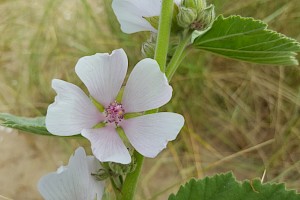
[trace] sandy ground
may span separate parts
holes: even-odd
[[[59,153],[62,149],[57,147],[60,145],[55,145],[56,141],[51,138],[19,133],[10,129],[5,129],[1,126],[0,133],[0,149],[1,153],[0,158],[0,200],[10,199],[19,200],[37,200],[42,199],[37,190],[37,183],[40,177],[45,174],[55,170],[57,166],[59,166],[67,161],[66,155]],[[50,149],[52,151],[46,151]]]
[[[58,167],[67,163],[70,156],[79,144],[77,140],[69,140],[53,137],[48,137],[19,132],[11,129],[4,128],[0,126],[0,149],[1,153],[0,158],[0,200],[38,200],[42,199],[37,190],[37,184],[40,177],[50,172],[55,171]],[[166,186],[166,188],[175,183],[180,183],[180,177],[172,159],[167,159],[167,162],[159,162],[155,159],[146,159],[143,170],[143,174],[140,178],[140,185],[139,185],[136,198],[139,199],[147,199],[162,190],[162,186]],[[160,200],[167,199],[168,193],[172,191],[175,192],[176,187],[155,199]],[[169,152],[166,150],[158,157],[168,157]],[[86,142],[81,140],[81,144]]]

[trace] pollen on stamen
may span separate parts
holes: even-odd
[[[106,121],[110,123],[115,123],[117,127],[118,125],[124,118],[125,111],[122,105],[122,104],[119,103],[115,101],[111,103],[110,103],[108,107],[105,109],[106,117],[107,120]]]

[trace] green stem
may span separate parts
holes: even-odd
[[[167,59],[167,55],[168,51],[169,43],[171,28],[173,12],[174,4],[173,0],[163,0],[162,5],[161,15],[160,15],[158,31],[157,41],[154,58],[158,63],[162,72],[165,72],[165,67]]]
[[[136,151],[134,151],[134,156],[136,160],[136,169],[132,172],[128,174],[127,174],[122,190],[122,198],[119,199],[121,200],[130,200],[134,199],[134,196],[137,185],[138,180],[142,167],[144,159],[144,157]]]
[[[116,198],[117,199],[122,199],[122,195],[120,190],[115,182],[114,178],[111,177],[110,180],[112,184],[113,188]]]
[[[174,4],[173,0],[163,0],[162,5],[159,23],[157,41],[154,58],[158,63],[162,72],[165,72],[165,65],[166,65],[169,43],[171,28]],[[136,169],[131,173],[127,174],[126,179],[125,179],[121,193],[122,193],[122,197],[117,199],[124,200],[133,200],[139,176],[140,175],[144,159],[144,157],[136,151],[134,151],[134,156],[136,160]],[[146,112],[147,114],[159,111],[158,109]]]
[[[172,77],[177,69],[179,65],[185,56],[186,54],[185,50],[187,46],[190,42],[191,38],[191,33],[189,33],[182,39],[177,47],[175,52],[172,58],[167,67],[166,71],[166,75],[169,81],[173,78]]]

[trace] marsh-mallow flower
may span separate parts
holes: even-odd
[[[97,172],[101,167],[99,161],[93,156],[87,156],[83,148],[79,147],[71,157],[67,166],[62,166],[55,172],[50,173],[42,177],[39,181],[38,185],[38,189],[41,194],[45,200],[100,200],[102,197],[104,189],[104,182],[96,180],[92,174]]]
[[[121,30],[125,33],[129,33],[127,34],[143,31],[148,31],[156,33],[157,32],[156,28],[151,25],[145,18],[159,16],[161,11],[161,8],[162,0],[113,0],[112,5],[113,10],[121,26]],[[181,5],[181,0],[176,0],[173,2],[177,5]]]
[[[168,142],[174,140],[178,134],[184,123],[183,117],[179,114],[168,112],[163,112],[143,115],[131,118],[125,118],[125,114],[130,113],[139,113],[161,107],[171,99],[172,93],[172,88],[168,83],[166,76],[161,71],[156,61],[152,59],[144,59],[137,63],[129,77],[123,93],[121,102],[116,100],[126,75],[128,62],[127,57],[123,49],[113,50],[112,54],[102,53],[84,57],[79,60],[75,68],[76,73],[86,86],[93,100],[99,102],[96,104],[78,87],[70,83],[61,80],[53,79],[52,86],[57,93],[54,103],[48,107],[46,119],[46,127],[52,134],[63,136],[70,136],[80,133],[91,142],[93,154],[102,162],[110,161],[125,164],[130,163],[131,158],[130,154],[115,128],[122,128],[127,138],[133,147],[141,154],[147,157],[155,157],[161,150],[165,148]],[[97,104],[101,104],[104,109],[102,110],[96,107]]]

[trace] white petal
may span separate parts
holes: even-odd
[[[39,180],[38,187],[39,191],[44,198],[44,199],[49,200],[94,200],[97,194],[97,199],[100,200],[102,196],[104,188],[103,183],[95,180],[90,173],[94,173],[101,168],[98,161],[98,167],[94,166],[94,171],[91,171],[89,165],[91,158],[87,159],[84,149],[80,147],[76,150],[74,155],[70,158],[68,166],[64,167],[60,172],[54,172],[44,176]],[[93,161],[93,165],[97,165],[95,161]],[[94,188],[97,187],[97,190]],[[96,186],[93,185],[96,184]]]
[[[112,5],[112,7],[116,16],[118,20],[121,25],[121,30],[126,33],[133,33],[141,31],[146,31],[157,32],[157,30],[151,26],[151,24],[146,20],[142,17],[149,17],[158,16],[160,15],[161,7],[161,0],[113,0]]]
[[[123,121],[121,125],[128,139],[132,145],[138,152],[147,157],[154,157],[161,151],[165,148],[168,142],[173,140],[176,138],[184,123],[184,119],[181,115],[174,113],[164,112],[159,113],[151,114],[128,119]]]
[[[86,128],[90,128],[97,124],[105,119],[105,116],[97,110],[97,109],[90,100],[80,88],[75,85],[55,78],[52,82],[52,88],[56,91],[57,95],[55,98],[55,102],[48,107],[46,118],[46,126],[49,132],[56,135],[65,136],[75,135],[80,133],[82,129]]]
[[[90,93],[97,101],[106,107],[112,102],[114,101],[121,87],[123,82],[126,75],[127,70],[128,62],[126,54],[123,49],[119,49],[113,51],[110,55],[107,53],[99,53],[91,56],[87,56],[80,59],[79,60],[75,67],[75,70],[80,79],[84,82]]]
[[[81,134],[85,137],[90,140],[92,148],[93,153],[96,158],[102,162],[109,162],[107,161],[119,163],[126,164],[130,163],[131,159],[130,155],[126,147],[113,126],[107,126],[106,127],[95,129],[84,129]]]
[[[93,190],[96,194],[99,200],[100,200],[103,195],[104,188],[105,186],[104,182],[100,182],[94,178],[92,178],[89,183],[89,186],[87,186]],[[97,172],[99,169],[99,161],[93,156],[87,156],[87,163],[90,174],[93,173]],[[100,184],[102,185],[99,185]]]
[[[137,112],[149,110],[160,107],[165,104],[171,99],[172,93],[172,87],[169,85],[165,74],[160,71],[159,66],[155,60],[147,58],[142,60],[136,65],[131,73],[124,90],[122,101],[123,107],[124,105],[125,112]]]

